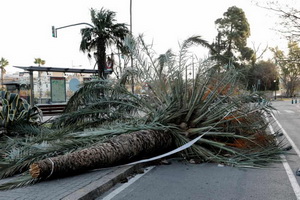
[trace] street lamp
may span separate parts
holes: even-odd
[[[275,93],[274,100],[276,100],[276,82],[277,82],[275,78],[273,82],[274,82],[274,89]]]

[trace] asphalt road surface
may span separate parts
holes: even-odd
[[[274,164],[269,168],[261,169],[237,168],[210,163],[198,164],[191,164],[181,160],[171,160],[172,165],[161,165],[147,168],[143,174],[139,174],[132,178],[127,183],[119,184],[97,199],[111,200],[183,200],[187,199],[196,200],[263,200],[292,200],[296,199],[300,200],[300,176],[296,176],[296,172],[300,165],[300,152],[298,146],[300,149],[300,104],[291,104],[291,101],[277,101],[272,104],[278,110],[273,113],[278,122],[272,123],[272,128],[274,131],[281,130],[285,135],[279,138],[284,140],[287,144],[293,146],[290,155],[283,156],[283,163]]]

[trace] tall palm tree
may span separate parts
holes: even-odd
[[[123,49],[123,40],[129,32],[126,24],[122,23],[116,23],[115,16],[115,12],[110,11],[103,8],[99,11],[95,10],[96,9],[91,9],[91,20],[94,26],[95,27],[90,27],[81,29],[82,41],[81,39],[80,50],[84,52],[88,52],[88,56],[91,57],[91,51],[97,51],[93,54],[96,56],[96,60],[98,67],[98,74],[100,78],[104,79],[105,75],[104,71],[106,64],[106,50],[107,46],[114,44],[118,49]]]
[[[39,98],[41,102],[42,92],[42,88],[41,84],[42,86],[41,81],[41,73],[39,70],[38,75],[39,81],[38,79],[39,85]],[[34,63],[34,64],[38,64],[39,68],[40,66],[45,64],[45,60],[43,60],[40,58],[35,58]]]
[[[6,71],[4,68],[10,63],[5,59],[2,57],[0,61],[1,75],[1,90],[3,90],[3,76]]]

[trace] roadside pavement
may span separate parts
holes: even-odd
[[[90,171],[86,173],[74,176],[57,179],[47,180],[36,184],[10,190],[0,191],[0,200],[90,200],[96,198],[108,190],[116,184],[124,180],[129,176],[136,173],[136,172],[145,165],[142,164],[136,164],[138,165],[123,166],[107,168]],[[43,116],[43,123],[51,118],[55,118],[57,116]],[[8,181],[15,178],[9,178],[0,180],[0,184]]]
[[[108,190],[116,184],[124,180],[129,176],[136,173],[144,165],[133,165],[131,166],[125,166],[108,168],[91,171],[86,173],[75,176],[58,179],[48,180],[32,185],[24,187],[4,191],[0,191],[0,200],[90,200],[96,198]],[[7,179],[0,180],[0,184],[6,182]]]

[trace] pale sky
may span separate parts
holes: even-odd
[[[45,66],[52,67],[71,67],[92,69],[95,63],[88,60],[87,55],[79,51],[79,45],[81,40],[80,29],[86,26],[79,26],[58,30],[58,38],[52,38],[51,31],[51,25],[58,27],[76,23],[84,22],[91,23],[90,16],[90,8],[95,8],[100,10],[102,7],[116,12],[116,18],[118,23],[125,23],[129,25],[130,14],[129,11],[130,0],[8,0],[0,0],[0,58],[3,57],[8,60],[10,64],[6,71],[10,72],[17,71],[13,66],[34,66],[34,58],[41,58],[46,61]],[[210,0],[206,1],[194,0],[132,0],[133,6],[133,35],[145,34],[146,42],[154,44],[153,48],[158,53],[163,53],[170,48],[176,51],[179,43],[190,36],[199,35],[211,43],[216,35],[216,31],[214,22],[217,18],[221,18],[228,8],[234,5],[243,9],[250,25],[251,32],[251,36],[248,40],[248,46],[253,47],[252,42],[256,46],[261,45],[261,48],[267,45],[274,47],[283,43],[278,34],[270,29],[275,28],[277,18],[269,11],[258,7],[250,0]],[[290,2],[287,0],[279,0],[279,2]]]

